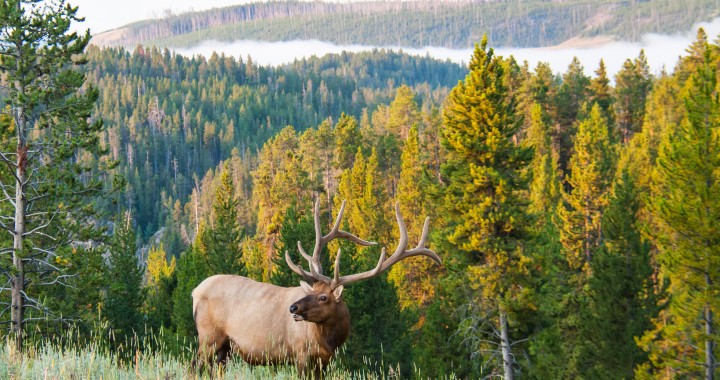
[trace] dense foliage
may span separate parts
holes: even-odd
[[[629,59],[611,82],[601,61],[591,77],[576,58],[562,74],[554,74],[546,63],[533,68],[495,55],[486,38],[480,39],[466,70],[452,64],[381,51],[326,56],[271,69],[223,56],[186,58],[156,49],[88,49],[87,78],[101,90],[84,94],[99,97],[94,112],[80,108],[96,124],[79,123],[98,150],[89,155],[84,145],[72,146],[60,160],[100,174],[103,185],[122,184],[120,192],[95,198],[93,205],[115,216],[115,233],[105,246],[70,235],[72,250],[57,263],[68,268],[67,286],[55,286],[41,293],[48,306],[77,322],[81,339],[93,339],[89,327],[109,325],[116,335],[113,345],[140,331],[160,331],[157,342],[138,346],[138,352],[160,346],[186,356],[195,336],[189,293],[202,279],[217,273],[233,273],[290,287],[299,280],[281,259],[286,251],[297,259],[296,241],[310,247],[314,232],[311,207],[319,198],[321,227],[326,231],[343,200],[347,201],[343,228],[393,250],[399,235],[393,210],[396,201],[404,216],[412,246],[420,235],[425,215],[431,218],[430,246],[444,259],[441,267],[420,258],[407,259],[386,274],[348,287],[343,294],[352,313],[353,330],[337,361],[342,367],[411,376],[477,378],[490,376],[544,378],[707,378],[717,377],[718,305],[720,123],[718,85],[719,46],[701,31],[671,74],[649,75],[645,54]],[[342,274],[369,270],[376,262],[381,249],[333,242],[322,252],[324,268],[331,268],[338,248],[342,248]],[[17,124],[9,111],[0,117],[4,145],[13,145]],[[65,178],[77,173],[58,163],[50,178]],[[36,326],[41,336],[57,336],[50,320]],[[108,166],[100,148],[106,148],[117,167]],[[71,197],[76,208],[91,203]],[[11,274],[10,260],[3,259],[3,270]],[[6,89],[2,99],[14,99]]]

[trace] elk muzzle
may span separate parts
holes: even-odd
[[[298,303],[295,303],[290,306],[289,310],[292,315],[293,313],[293,318],[296,322],[298,321],[302,321],[306,319],[306,316],[302,313],[299,312],[300,307],[299,309]]]

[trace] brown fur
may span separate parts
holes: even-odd
[[[193,290],[193,314],[199,337],[198,355],[193,364],[197,370],[208,363],[212,371],[212,357],[218,363],[223,364],[231,353],[240,355],[247,363],[263,365],[294,362],[301,376],[309,375],[308,367],[316,379],[322,377],[323,369],[334,355],[337,348],[343,344],[349,335],[350,323],[349,311],[341,298],[342,288],[332,291],[329,285],[317,281],[313,286],[286,288],[254,281],[245,277],[230,275],[216,275],[205,280]],[[291,306],[297,307],[293,314],[289,311]],[[304,319],[296,322],[294,314],[299,319]]]

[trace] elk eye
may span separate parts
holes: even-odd
[[[320,295],[319,297],[320,301],[327,301],[328,297],[325,295]]]

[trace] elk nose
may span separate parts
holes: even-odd
[[[291,305],[289,309],[290,313],[294,313],[293,314],[297,312],[298,308],[298,306],[294,304],[292,305]]]

